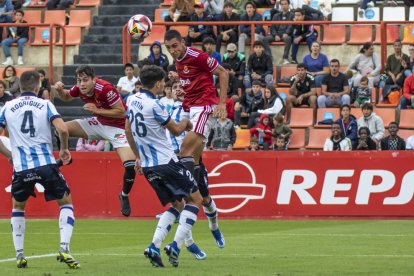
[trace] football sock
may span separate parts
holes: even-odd
[[[125,169],[123,177],[123,189],[122,187],[123,196],[127,196],[130,192],[134,183],[135,178],[136,174],[135,169],[135,160],[128,160],[123,163],[123,165]]]
[[[24,245],[25,223],[25,212],[21,210],[13,209],[12,208],[12,213],[11,222],[13,241],[16,253],[16,258],[20,253],[24,254]]]
[[[184,167],[188,169],[191,173],[193,175],[194,175],[194,171],[195,167],[194,162],[194,158],[191,156],[188,156],[180,158],[180,162],[182,163]]]
[[[217,210],[214,200],[210,197],[210,202],[207,204],[203,204],[203,209],[207,218],[208,218],[209,227],[211,231],[218,229]]]
[[[157,248],[161,247],[162,243],[169,232],[172,226],[172,225],[176,219],[180,214],[178,210],[171,206],[168,210],[164,212],[158,222],[152,241]]]
[[[178,227],[175,235],[174,240],[177,244],[178,248],[181,248],[185,238],[189,236],[188,235],[197,219],[198,211],[199,213],[199,208],[193,205],[187,204],[186,204],[183,211],[181,213]]]
[[[191,246],[194,242],[192,235],[192,231],[189,231],[185,239],[185,246],[187,247]]]
[[[60,208],[59,226],[60,230],[60,248],[68,252],[70,251],[69,245],[73,230],[75,219],[74,217],[73,206],[72,204],[61,205]]]

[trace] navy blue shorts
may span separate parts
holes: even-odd
[[[200,175],[198,185],[199,190],[202,197],[207,197],[209,196],[208,183],[208,174],[206,169],[203,163],[200,158]]]
[[[13,176],[12,185],[12,189],[11,193],[15,200],[19,202],[24,202],[31,196],[37,197],[34,191],[35,184],[38,183],[42,185],[45,189],[44,194],[46,201],[49,201],[63,198],[65,194],[70,195],[70,190],[63,176],[60,172],[58,166],[55,164],[51,164],[31,169],[26,170],[19,172],[14,172]]]
[[[180,163],[171,160],[168,164],[151,167],[143,168],[144,175],[156,193],[159,199],[163,206],[171,202],[187,198],[191,193],[197,191],[197,184],[190,172]]]

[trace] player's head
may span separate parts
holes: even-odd
[[[85,95],[91,96],[93,94],[93,90],[96,82],[96,78],[94,70],[91,66],[85,65],[80,65],[76,70],[76,74],[77,84],[81,93]]]
[[[27,71],[23,72],[20,78],[20,88],[22,92],[33,92],[38,93],[40,88],[40,78],[38,72],[33,70],[34,71]]]
[[[181,103],[184,99],[184,95],[185,93],[181,85],[180,81],[174,81],[172,85],[172,96],[174,101],[181,101]]]
[[[165,74],[164,70],[160,67],[155,65],[147,65],[142,68],[139,77],[144,89],[150,90],[154,95],[161,94],[164,90],[165,83],[164,78],[165,78]]]
[[[180,59],[185,53],[186,49],[185,42],[181,35],[178,31],[174,30],[170,30],[165,33],[164,38],[164,43],[168,51],[174,59]]]

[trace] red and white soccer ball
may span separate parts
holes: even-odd
[[[146,16],[141,14],[138,14],[131,17],[128,22],[128,31],[131,36],[133,39],[142,40],[149,36],[151,32],[152,28],[152,23],[150,19]]]

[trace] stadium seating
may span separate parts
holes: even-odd
[[[173,2],[173,0],[164,0],[161,4],[161,6],[171,6]]]
[[[44,40],[42,37],[42,32],[50,29],[47,27],[38,27],[34,28],[35,32],[34,30],[35,35],[34,36],[34,40],[29,44],[32,46],[42,46],[49,45],[49,42],[44,41]],[[56,38],[56,28],[54,28],[54,35],[53,33],[54,38]],[[53,40],[56,41],[55,39]]]
[[[155,22],[162,22],[164,21],[164,17],[168,15],[168,9],[160,8],[155,10],[155,18],[154,16]],[[153,27],[155,27],[154,25]]]
[[[309,131],[309,140],[308,145],[304,148],[309,149],[323,149],[324,144],[327,138],[331,136],[331,132],[332,133],[330,129],[318,129],[310,128]]]
[[[355,108],[351,108],[351,114],[355,116],[356,120],[357,120],[363,116],[363,115],[362,111],[360,107],[356,108],[358,107],[353,107]]]
[[[399,136],[406,141],[410,136],[414,135],[414,130],[402,129],[401,128],[398,132],[398,136]]]
[[[278,93],[281,98],[286,102],[286,98],[289,94],[290,96],[290,87],[278,87],[277,90]]]
[[[387,25],[387,44],[393,44],[394,41],[399,38],[399,26],[393,25]],[[376,29],[375,33],[376,33],[374,42],[372,43],[376,44],[380,44],[381,40],[381,35],[380,26],[376,24],[375,29]]]
[[[314,127],[319,128],[329,128],[332,126],[328,125],[318,125],[318,122],[329,119],[332,119],[333,121],[337,120],[340,116],[340,112],[339,108],[318,108],[317,110],[317,114],[316,123],[314,126]]]
[[[311,108],[292,108],[291,113],[290,124],[288,125],[292,128],[305,128],[310,127],[313,125],[314,121],[313,109]]]
[[[357,21],[380,21],[380,11],[379,7],[371,7],[373,8],[368,8],[365,12],[363,17],[362,18],[358,16],[357,17]]]
[[[398,106],[398,102],[397,104],[393,104],[382,101],[380,101],[375,105],[378,107],[387,107],[394,108]],[[382,88],[379,88],[379,98],[381,99],[383,98],[382,93]],[[372,94],[374,94],[373,92]]]
[[[236,129],[236,141],[234,145],[233,144],[233,149],[245,149],[249,147],[250,143],[250,130],[248,129]]]
[[[151,35],[146,38],[141,44],[142,45],[153,45],[151,44],[155,41],[159,41],[160,43],[164,43],[164,35],[166,31],[164,30],[166,29],[165,26],[159,25],[154,25],[152,29]]]
[[[289,149],[295,149],[304,148],[305,146],[305,129],[293,129],[292,133],[290,136],[290,142],[288,146]]]
[[[288,78],[286,79],[290,80],[290,77],[294,75],[296,72],[297,71],[296,66],[281,66],[280,68],[280,72],[279,77],[277,81],[277,85],[280,86],[290,86],[290,83],[288,82],[282,82],[280,81],[284,78]]]
[[[76,7],[95,7],[100,5],[101,0],[79,0],[78,3],[75,4]]]
[[[52,23],[64,26],[66,23],[66,17],[65,10],[46,10],[44,16],[44,21],[43,23],[51,24]]]
[[[271,19],[271,11],[270,13],[271,9],[269,8],[257,8],[256,12],[257,11],[260,15],[261,14],[264,21],[270,21]]]
[[[180,26],[174,26],[174,25],[169,28],[172,30],[178,30],[176,31],[180,32],[181,36],[186,37],[188,34],[189,27],[184,25]]]
[[[401,128],[405,128],[414,129],[414,110],[412,109],[403,109],[405,110],[400,110],[399,127]]]
[[[374,108],[374,112],[383,120],[384,126],[385,127],[387,128],[390,122],[396,121],[396,112],[394,108]]]
[[[406,25],[405,27],[404,25],[404,30],[403,32],[404,34],[402,43],[405,44],[414,44],[414,25]]]
[[[65,27],[66,33],[66,45],[79,45],[81,42],[81,27]],[[57,45],[63,45],[63,31],[61,30],[60,29],[59,33]]]
[[[344,21],[353,22],[354,20],[354,8],[352,7],[333,7],[332,10],[332,20],[330,21]]]
[[[91,11],[89,10],[79,10],[75,9],[70,11],[70,17],[69,26],[74,27],[89,27],[91,24]]]
[[[40,10],[25,10],[24,13],[25,11],[24,19],[29,23],[41,23],[42,17],[42,11]]]
[[[325,25],[323,29],[323,40],[320,42],[323,44],[344,44],[346,39],[346,31],[345,26],[341,25]]]
[[[18,66],[14,68],[16,68],[16,74],[19,78],[23,72],[28,71],[33,71],[37,69],[34,67],[22,67]]]
[[[382,17],[382,21],[405,21],[405,7],[398,6],[400,7],[383,7],[382,11],[383,15]]]
[[[373,41],[372,30],[372,25],[351,25],[350,28],[350,37],[348,41],[347,40],[347,44],[357,44],[361,45],[367,42],[371,42]]]

